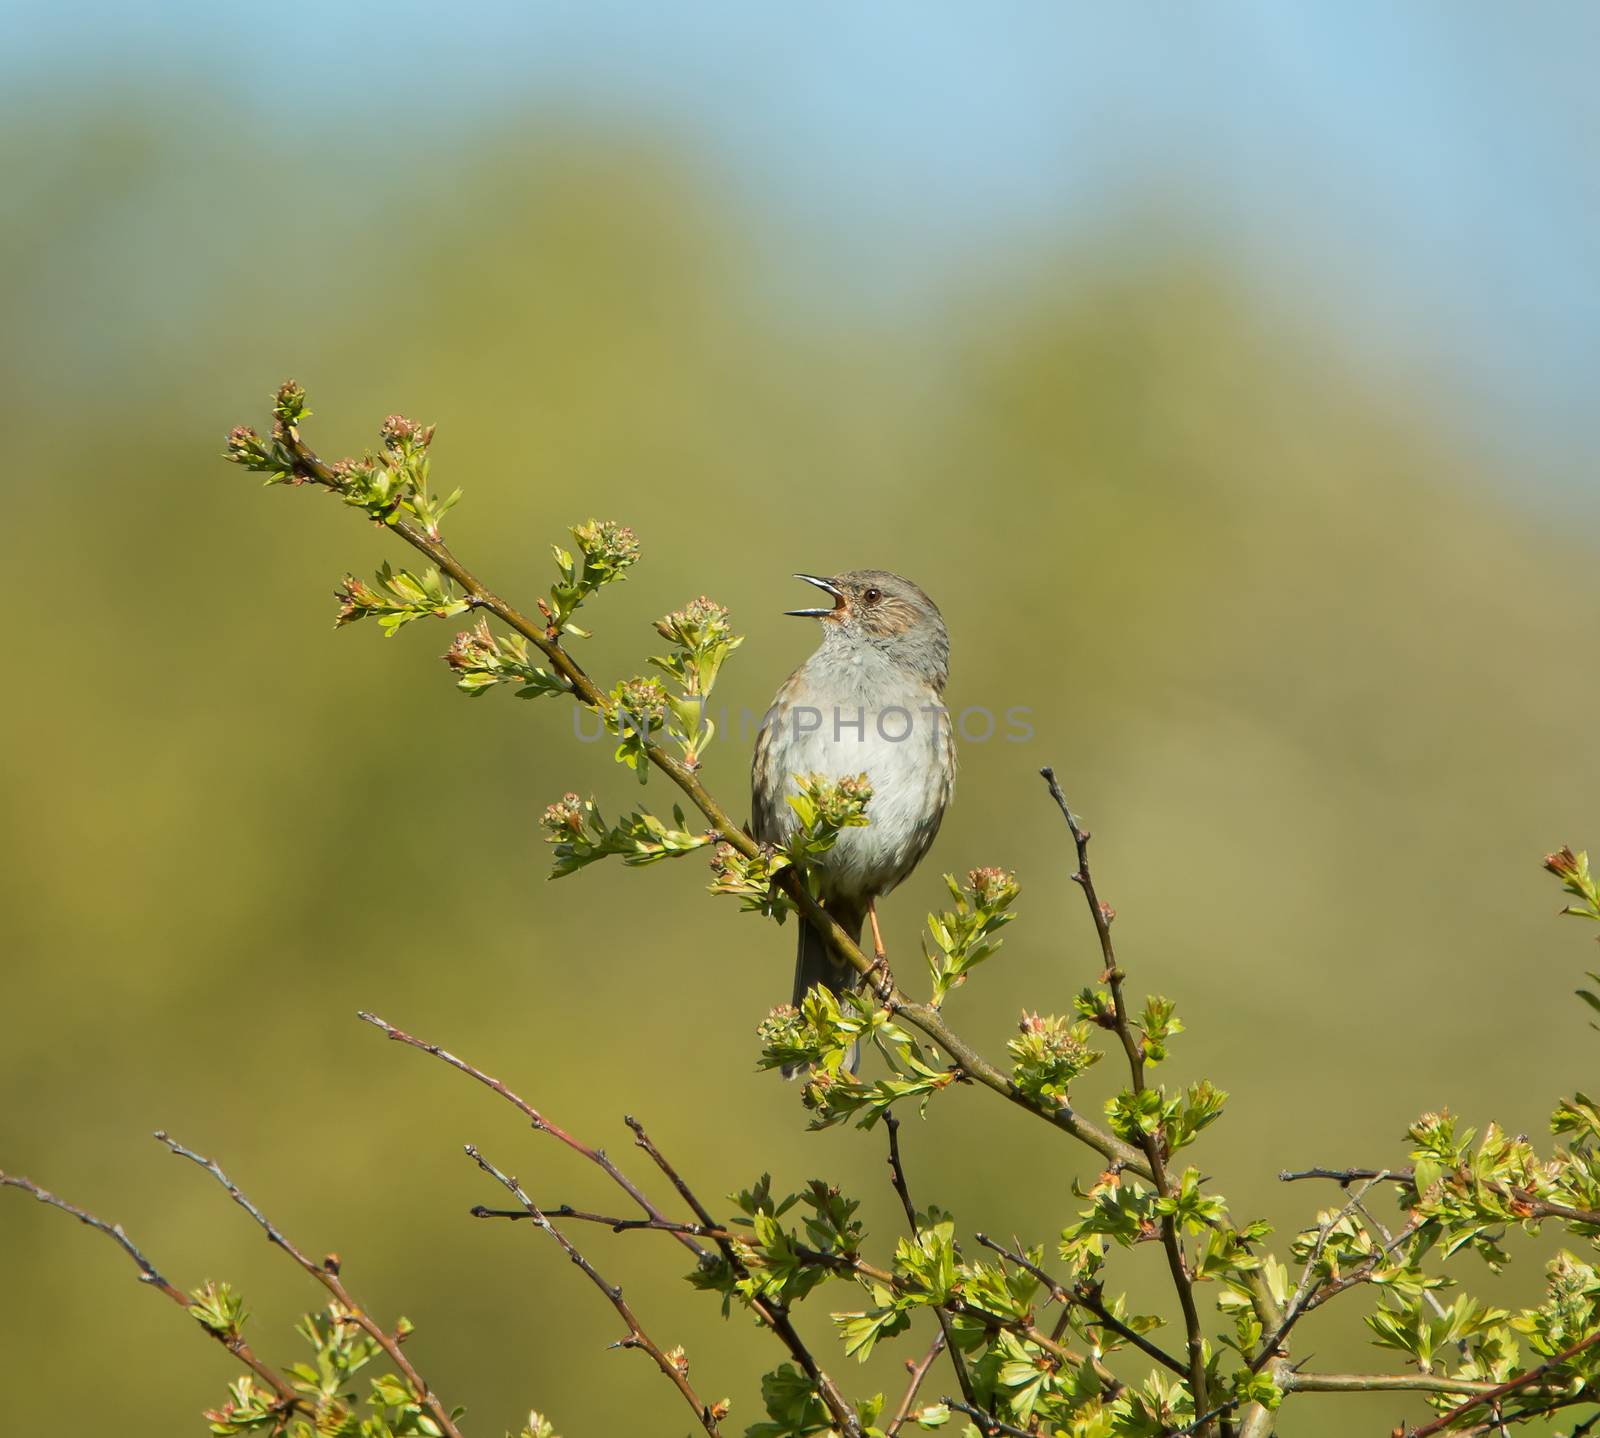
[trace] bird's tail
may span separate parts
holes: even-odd
[[[802,918],[799,925],[795,978],[792,1003],[798,1008],[809,990],[819,984],[836,993],[850,992],[860,984],[860,976],[832,953],[824,934]],[[827,906],[829,913],[855,942],[859,942],[865,915],[865,909],[836,901]],[[859,1066],[859,1043],[852,1047],[846,1062],[849,1073],[854,1074]],[[783,1076],[790,1079],[803,1070],[804,1065],[783,1067]]]

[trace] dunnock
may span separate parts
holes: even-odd
[[[953,736],[942,696],[948,673],[948,633],[938,609],[920,588],[896,573],[859,569],[830,578],[795,575],[829,594],[829,606],[788,612],[821,621],[822,643],[813,656],[780,687],[758,737],[752,768],[752,828],[757,840],[782,845],[798,819],[786,801],[796,776],[820,773],[834,780],[866,772],[873,788],[866,827],[846,828],[821,861],[820,899],[829,914],[857,941],[865,919],[871,923],[875,955],[884,958],[874,901],[905,879],[931,846],[952,793],[955,763]],[[796,1006],[814,984],[840,992],[856,985],[860,977],[834,958],[821,932],[801,921],[793,995]]]

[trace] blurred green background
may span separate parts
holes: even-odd
[[[884,908],[892,948],[908,957],[943,870],[1015,866],[1026,891],[1002,956],[952,1001],[956,1026],[998,1054],[1022,1006],[1060,1010],[1099,965],[1059,821],[1034,772],[1050,762],[1096,833],[1097,869],[1134,987],[1173,994],[1188,1025],[1171,1069],[1235,1094],[1200,1156],[1239,1214],[1302,1222],[1325,1196],[1276,1184],[1280,1166],[1395,1161],[1408,1120],[1437,1105],[1539,1135],[1555,1096],[1594,1080],[1594,1040],[1570,991],[1593,952],[1559,923],[1539,855],[1562,842],[1599,844],[1592,388],[1599,213],[1591,163],[1593,10],[1493,7],[1105,8],[701,7],[672,19],[637,5],[375,12],[349,3],[302,29],[247,7],[12,12],[0,135],[10,694],[0,727],[7,800],[0,832],[0,1161],[125,1224],[174,1281],[242,1284],[264,1355],[293,1356],[289,1320],[317,1296],[205,1179],[150,1143],[157,1125],[213,1155],[309,1251],[338,1250],[356,1293],[419,1324],[412,1355],[478,1434],[499,1434],[537,1404],[569,1435],[680,1433],[684,1417],[648,1363],[610,1352],[615,1316],[536,1235],[469,1221],[468,1204],[496,1199],[459,1151],[472,1140],[546,1202],[615,1203],[591,1173],[476,1087],[355,1023],[363,1006],[473,1057],[583,1136],[631,1156],[621,1114],[635,1112],[705,1194],[820,1175],[864,1193],[867,1225],[885,1246],[899,1230],[878,1133],[805,1133],[795,1090],[753,1071],[755,1023],[788,989],[793,939],[705,898],[700,865],[594,870],[549,887],[537,813],[567,787],[627,803],[632,784],[555,704],[461,700],[438,661],[452,629],[332,631],[336,579],[399,555],[353,514],[307,491],[263,491],[218,458],[229,425],[263,422],[269,390],[291,373],[312,391],[311,439],[328,456],[362,448],[393,409],[439,423],[435,476],[468,492],[450,527],[457,551],[494,586],[527,603],[548,581],[548,543],[591,514],[633,524],[646,559],[596,605],[583,662],[601,676],[633,672],[657,643],[648,621],[702,591],[730,605],[749,639],[721,680],[728,702],[758,710],[814,640],[790,619],[794,569],[897,568],[935,595],[953,631],[952,704],[1032,708],[1032,740],[965,745],[956,803],[928,863]],[[128,1438],[194,1432],[234,1370],[148,1293],[109,1245],[14,1195],[0,1206],[0,1369],[8,1432],[61,1433],[70,1410]],[[1090,1164],[982,1091],[953,1093],[904,1134],[915,1193],[994,1233],[1052,1241]],[[743,1429],[777,1347],[684,1286],[674,1245],[588,1233],[590,1251]],[[1298,1403],[1284,1433],[1388,1431],[1404,1405],[1327,1397]],[[1378,1365],[1352,1324],[1307,1326],[1317,1367]],[[710,756],[710,784],[742,813],[748,753],[731,741]],[[1142,1250],[1127,1265],[1137,1292],[1160,1301],[1159,1265]],[[880,1361],[851,1385],[888,1386],[919,1335]],[[1026,1151],[1031,1181],[997,1186],[994,1172]]]

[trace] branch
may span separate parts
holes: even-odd
[[[395,1041],[429,1054],[490,1089],[528,1118],[535,1130],[549,1134],[596,1165],[644,1211],[645,1219],[630,1220],[577,1211],[566,1205],[541,1212],[585,1221],[605,1223],[618,1233],[637,1227],[669,1233],[704,1265],[713,1262],[711,1252],[695,1240],[702,1238],[716,1243],[724,1258],[736,1267],[742,1266],[728,1245],[733,1236],[720,1228],[632,1117],[625,1118],[636,1139],[672,1182],[702,1222],[689,1224],[672,1221],[604,1152],[580,1141],[499,1080],[447,1050],[396,1027],[374,1014],[362,1010],[357,1016]],[[811,1379],[831,1413],[849,1434],[860,1431],[853,1409],[816,1362],[785,1313],[770,1305],[757,1302],[751,1304],[759,1319],[775,1333]],[[531,1215],[521,1210],[492,1210],[479,1205],[470,1210],[475,1217],[523,1218]]]
[[[980,1432],[993,1438],[997,1435],[1003,1435],[1007,1438],[1038,1438],[1037,1434],[1029,1430],[1015,1426],[1001,1420],[974,1404],[956,1400],[947,1396],[944,1401],[949,1407],[970,1417],[979,1425]]]
[[[831,1378],[823,1371],[795,1328],[785,1307],[753,1298],[749,1304],[764,1324],[773,1331],[807,1375],[835,1421],[849,1438],[859,1438],[860,1424],[854,1409]],[[645,1150],[674,1186],[704,1227],[705,1235],[710,1237],[715,1226],[713,1217],[673,1166],[652,1142],[641,1123],[629,1114],[623,1120],[634,1133],[636,1144]],[[718,1234],[714,1237],[723,1258],[740,1277],[748,1276],[748,1269],[730,1237]]]
[[[803,874],[791,866],[777,877],[785,892],[841,960],[878,988],[883,1004],[946,1050],[966,1075],[1034,1115],[1042,1117],[1111,1161],[1149,1178],[1139,1151],[1063,1106],[1046,1112],[1017,1090],[1008,1077],[951,1030],[934,1007],[915,1003],[882,976],[882,967],[870,958],[810,892]],[[577,699],[597,711],[605,712],[611,702],[547,628],[519,612],[478,580],[443,543],[398,513],[387,520],[385,526],[426,557],[464,592],[472,607],[489,611],[539,650]],[[703,786],[694,770],[648,737],[641,743],[650,762],[677,785],[726,842],[748,859],[761,855],[761,847]],[[300,438],[297,427],[279,422],[274,434],[292,461],[296,476],[341,493],[339,477]]]
[[[1065,1305],[1076,1305],[1093,1315],[1100,1326],[1116,1334],[1180,1377],[1187,1379],[1190,1373],[1182,1362],[1115,1317],[1098,1297],[1085,1287],[1068,1290],[1045,1270],[1028,1259],[1024,1253],[1008,1249],[980,1232],[974,1235],[977,1242],[1028,1272],[1049,1288],[1052,1299]]]
[[[1600,1210],[1578,1208],[1545,1198],[1531,1190],[1489,1180],[1481,1180],[1483,1186],[1499,1193],[1520,1209],[1529,1210],[1516,1216],[1520,1219],[1558,1218],[1567,1221],[1600,1228]],[[1391,1179],[1415,1187],[1414,1170],[1410,1167],[1382,1170],[1354,1168],[1342,1169],[1314,1167],[1304,1170],[1279,1172],[1280,1181],[1291,1182],[1309,1179],[1324,1179],[1338,1182],[1342,1188],[1362,1179]]]
[[[671,1381],[693,1410],[709,1438],[720,1438],[719,1411],[699,1399],[687,1377],[688,1363],[680,1347],[670,1356],[647,1334],[623,1296],[621,1287],[607,1284],[592,1264],[528,1197],[514,1177],[509,1177],[486,1160],[470,1143],[464,1151],[481,1169],[499,1182],[517,1199],[537,1226],[554,1239],[572,1261],[607,1298],[627,1326],[630,1334],[615,1346],[640,1349],[650,1356],[664,1375]]]
[[[1122,986],[1123,974],[1117,963],[1110,929],[1115,912],[1098,898],[1088,860],[1089,832],[1081,827],[1066,800],[1052,768],[1046,766],[1040,772],[1067,825],[1076,850],[1077,870],[1072,878],[1082,888],[1096,928],[1104,962],[1102,977],[1112,997],[1112,1025],[1127,1059],[1133,1091],[1137,1094],[1146,1091],[1145,1062],[1142,1041],[1135,1036],[1127,1012]],[[1210,1406],[1207,1380],[1204,1336],[1176,1221],[1170,1214],[1161,1219],[1162,1244],[1185,1324],[1189,1384],[1197,1413],[1205,1414]],[[1141,1146],[1149,1166],[1151,1179],[1161,1199],[1170,1198],[1171,1188],[1160,1138],[1143,1134]],[[1204,1435],[1210,1429],[1203,1425],[1198,1431]]]
[[[1375,1183],[1394,1176],[1388,1171],[1378,1171],[1367,1178],[1357,1192],[1342,1209],[1319,1228],[1317,1237],[1303,1267],[1302,1276],[1279,1327],[1264,1343],[1249,1367],[1251,1372],[1259,1372],[1272,1358],[1282,1356],[1287,1336],[1297,1322],[1318,1303],[1314,1302],[1325,1283],[1315,1273],[1331,1231],[1346,1217],[1361,1208],[1363,1200]],[[1341,1280],[1334,1280],[1329,1296],[1365,1280],[1398,1241],[1389,1239],[1387,1246],[1374,1254],[1366,1269]]]
[[[36,1184],[27,1177],[0,1172],[0,1186],[12,1187],[29,1194],[37,1200],[61,1211],[109,1237],[123,1249],[139,1270],[139,1281],[154,1288],[193,1316],[192,1299],[164,1277],[128,1237],[120,1224],[109,1223]],[[285,1379],[255,1355],[249,1344],[238,1333],[229,1334],[202,1323],[200,1327],[267,1384],[278,1396],[278,1406],[283,1413],[310,1412],[310,1407]]]
[[[1444,1431],[1457,1419],[1486,1402],[1494,1402],[1515,1392],[1532,1386],[1579,1354],[1600,1343],[1600,1330],[1596,1330],[1533,1370],[1475,1395],[1413,1433],[1409,1438],[1425,1438]],[[1466,1388],[1453,1391],[1472,1391]]]
[[[940,1353],[946,1346],[946,1338],[942,1327],[922,1360],[906,1360],[906,1366],[910,1377],[907,1390],[897,1411],[886,1432],[887,1438],[895,1438],[910,1416],[914,1402],[927,1373]]]
[[[320,1263],[314,1262],[299,1250],[227,1176],[214,1161],[180,1144],[163,1131],[157,1131],[153,1136],[176,1155],[189,1160],[209,1172],[234,1200],[264,1231],[269,1241],[284,1251],[306,1272],[322,1285],[349,1315],[385,1352],[410,1385],[417,1399],[427,1410],[446,1438],[463,1438],[449,1413],[402,1351],[399,1339],[385,1331],[350,1294],[339,1277],[339,1259],[330,1254]]]
[[[925,1305],[952,1315],[966,1317],[992,1331],[1006,1331],[1037,1346],[1062,1365],[1077,1368],[1089,1363],[1108,1390],[1118,1393],[1125,1385],[1096,1360],[1079,1355],[1025,1320],[1007,1317],[972,1304],[958,1294],[951,1294],[940,1304]],[[926,1297],[926,1291],[907,1283],[903,1278],[856,1255],[815,1249],[795,1242],[791,1250],[798,1262],[866,1280],[902,1296]],[[548,1213],[605,1226],[615,1232],[644,1231],[679,1232],[692,1231],[713,1241],[748,1245],[750,1237],[732,1230],[654,1220],[631,1220],[564,1207]],[[528,1213],[477,1206],[472,1211],[474,1217],[516,1220],[529,1217]]]
[[[556,1124],[500,1081],[443,1048],[413,1035],[366,1011],[358,1011],[357,1018],[385,1033],[390,1040],[404,1044],[434,1057],[494,1091],[526,1117],[536,1131],[549,1134],[602,1169],[651,1219],[667,1223],[666,1216],[615,1164],[603,1150],[590,1147]],[[703,1264],[711,1261],[710,1251],[694,1241],[691,1227],[666,1228]]]
[[[901,1202],[913,1239],[917,1236],[916,1214],[905,1175],[898,1139],[900,1121],[893,1113],[886,1111],[884,1116],[888,1137],[888,1162],[891,1173],[891,1182]],[[974,1392],[964,1358],[952,1339],[947,1318],[942,1310],[936,1308],[935,1315],[944,1345],[949,1353],[960,1390],[968,1403],[976,1402]]]

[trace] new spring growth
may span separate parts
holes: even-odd
[[[758,1028],[762,1068],[804,1068],[809,1072],[801,1100],[812,1113],[811,1128],[824,1128],[853,1117],[861,1128],[870,1128],[901,1099],[919,1098],[924,1106],[931,1096],[958,1079],[955,1070],[930,1067],[923,1059],[911,1037],[869,993],[857,992],[838,995],[820,984],[807,992],[798,1008],[784,1004],[773,1009]],[[868,1082],[855,1080],[848,1070],[848,1057],[857,1045],[873,1044],[891,1060],[891,1075]]]
[[[768,846],[755,858],[747,858],[727,843],[719,844],[713,852],[711,893],[740,897],[742,909],[757,911],[781,920],[795,905],[774,881],[782,870],[793,865],[801,867],[830,849],[843,829],[867,824],[866,808],[873,794],[865,773],[835,781],[818,774],[795,776],[796,792],[787,799],[800,823],[781,851]]]
[[[964,982],[968,973],[999,947],[998,933],[1014,916],[1007,911],[1021,889],[1012,872],[986,866],[968,872],[965,887],[948,874],[944,879],[957,907],[937,915],[929,914],[927,923],[933,946],[924,940],[924,954],[932,979],[934,1008],[942,1005],[950,991]]]
[[[1566,907],[1563,913],[1600,921],[1600,887],[1591,876],[1586,852],[1575,853],[1570,847],[1564,847],[1558,851],[1545,856],[1544,867],[1562,880],[1563,889],[1579,899],[1580,903]]]
[[[334,626],[341,627],[367,617],[375,617],[386,635],[391,636],[407,623],[423,617],[451,617],[467,611],[470,603],[431,566],[419,575],[407,569],[393,570],[386,561],[376,574],[376,589],[348,574],[334,594],[340,603]]]
[[[1053,1015],[1043,1016],[1025,1011],[1019,1025],[1019,1035],[1009,1041],[1007,1046],[1015,1061],[1012,1078],[1018,1089],[1040,1106],[1048,1109],[1066,1103],[1069,1084],[1102,1057],[1101,1052],[1088,1046],[1091,1025],[1081,1019],[1076,1022]]]
[[[681,806],[674,806],[671,825],[646,812],[632,811],[615,825],[607,824],[594,802],[570,792],[546,808],[541,819],[547,841],[555,846],[555,861],[550,877],[562,877],[598,860],[617,854],[626,866],[639,867],[665,859],[679,857],[716,841],[715,831],[689,832]]]
[[[794,776],[796,791],[786,800],[800,822],[785,848],[791,862],[803,863],[824,853],[832,847],[843,829],[868,825],[867,808],[874,792],[865,772],[833,781],[818,773]]]
[[[673,654],[652,657],[650,662],[675,680],[679,693],[669,696],[670,719],[669,734],[680,745],[687,768],[698,769],[701,755],[714,736],[715,728],[705,709],[723,660],[744,641],[732,631],[727,608],[703,596],[654,622],[655,630],[678,647]]]
[[[633,530],[611,521],[591,520],[571,530],[581,561],[560,545],[551,546],[560,578],[549,592],[549,599],[537,601],[550,638],[558,638],[563,632],[589,638],[589,632],[572,623],[572,616],[587,598],[605,585],[625,579],[625,571],[639,559],[640,549]]]
[[[472,629],[458,634],[443,659],[457,676],[456,686],[471,697],[480,696],[499,683],[514,683],[517,697],[532,698],[569,692],[570,687],[564,679],[531,662],[528,642],[519,635],[496,636],[485,619],[481,616]]]
[[[766,846],[754,857],[747,857],[729,843],[719,842],[714,848],[710,865],[712,875],[709,893],[737,897],[742,911],[762,913],[781,922],[795,907],[793,901],[776,882],[778,874],[790,865],[787,856]]]
[[[615,760],[633,769],[641,785],[647,782],[651,763],[647,749],[652,737],[666,722],[669,695],[659,681],[650,677],[635,677],[619,682],[609,694],[610,703],[603,716],[607,729],[620,738],[614,753]]]

